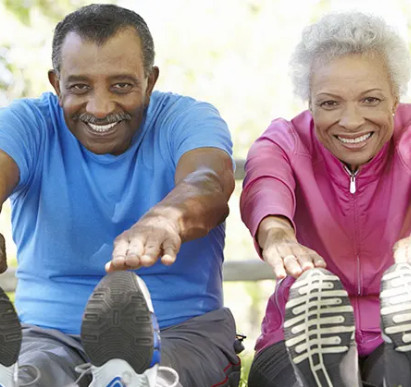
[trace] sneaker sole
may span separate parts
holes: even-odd
[[[383,334],[389,337],[393,344],[396,351],[401,352],[411,351],[411,265],[406,263],[398,263],[390,267],[384,274],[382,278],[381,285],[380,299],[381,305],[381,322]]]
[[[21,325],[12,303],[4,291],[0,287],[0,364],[9,367],[16,363],[19,355],[22,338]]]
[[[326,270],[318,268],[306,271],[294,282],[290,289],[289,299],[286,305],[286,311],[284,327],[285,343],[293,363],[304,377],[309,385],[320,386],[340,386],[340,375],[335,375],[335,369],[349,349],[352,342],[355,329],[353,310],[349,298],[338,277]]]
[[[81,332],[81,338],[84,349],[94,366],[100,367],[111,359],[123,359],[133,368],[136,373],[141,374],[154,363],[159,363],[159,333],[157,322],[153,312],[150,297],[143,281],[132,272],[126,271],[120,271],[106,275],[96,287],[89,299],[83,317]]]

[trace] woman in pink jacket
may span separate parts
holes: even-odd
[[[407,262],[411,261],[411,105],[398,103],[400,96],[405,92],[410,75],[409,53],[403,40],[378,17],[351,12],[326,16],[317,23],[306,28],[291,62],[296,93],[307,100],[309,109],[291,120],[275,119],[250,149],[246,165],[246,175],[241,201],[242,218],[254,237],[257,249],[262,258],[271,265],[277,279],[275,292],[269,299],[249,378],[249,387],[299,386],[382,386],[384,378],[387,386],[411,386],[411,268]],[[383,340],[380,325],[381,316],[385,335]]]

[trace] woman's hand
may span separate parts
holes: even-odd
[[[257,234],[258,243],[262,249],[262,255],[265,261],[272,267],[275,274],[278,279],[284,278],[289,275],[295,278],[299,276],[305,271],[317,267],[326,267],[325,260],[314,251],[298,243],[296,239],[294,230],[287,218],[275,216],[270,216],[263,219],[259,226]]]
[[[400,240],[396,243],[395,244],[393,248],[394,254],[394,259],[396,263],[410,263],[411,265],[411,235],[407,237]]]

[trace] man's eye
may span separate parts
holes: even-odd
[[[75,93],[83,93],[87,91],[88,91],[89,88],[88,85],[84,84],[74,84],[69,86],[69,90]]]
[[[114,90],[118,91],[123,92],[130,90],[132,87],[133,86],[129,83],[121,82],[122,83],[117,83],[113,85]]]

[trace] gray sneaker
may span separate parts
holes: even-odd
[[[17,386],[17,362],[20,350],[22,337],[21,326],[13,305],[5,292],[0,287],[0,387],[12,387]]]
[[[305,271],[295,282],[290,289],[289,299],[286,305],[286,311],[284,327],[285,343],[297,375],[302,381],[305,386],[337,387],[344,386],[359,386],[359,378],[357,352],[354,338],[355,328],[353,310],[348,295],[338,277],[327,270],[318,268]],[[342,373],[344,369],[350,369],[349,375]]]
[[[176,371],[167,367],[160,367],[160,332],[149,292],[143,280],[132,271],[119,271],[107,275],[100,281],[90,297],[83,316],[81,335],[82,343],[91,363],[77,368],[76,370],[83,374],[91,372],[94,377],[90,387],[120,387],[124,386],[141,387],[155,387],[158,372],[167,373],[168,386],[178,386],[178,375]]]

